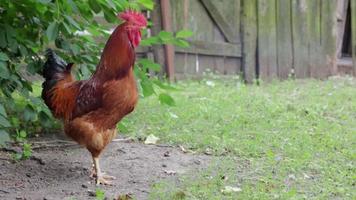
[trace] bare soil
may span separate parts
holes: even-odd
[[[198,170],[206,167],[212,159],[208,156],[183,153],[179,148],[170,147],[166,146],[146,145],[139,143],[135,143],[113,142],[108,146],[100,157],[101,167],[107,174],[115,176],[117,179],[113,181],[114,186],[96,186],[93,179],[89,177],[92,164],[90,155],[87,150],[76,145],[73,146],[44,148],[35,149],[32,158],[24,161],[15,162],[10,158],[9,153],[0,151],[0,199],[44,199],[48,200],[55,199],[95,199],[95,191],[98,187],[105,192],[106,198],[111,199],[117,198],[120,195],[130,194],[134,199],[147,199],[149,194],[150,188],[157,181],[170,178],[175,179],[180,175],[192,170]]]

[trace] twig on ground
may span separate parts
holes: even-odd
[[[123,138],[113,139],[112,142],[124,142],[128,143],[136,141],[132,138],[130,137],[128,138]]]

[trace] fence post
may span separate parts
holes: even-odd
[[[352,48],[353,66],[353,75],[356,76],[356,0],[351,0],[351,18],[352,36]]]
[[[251,83],[256,77],[257,71],[257,0],[241,0],[242,6],[241,5],[242,11],[242,18],[241,16],[242,21],[241,25],[242,35],[242,66],[243,74],[244,78],[247,83]]]
[[[154,10],[151,13],[152,24],[153,23],[151,30],[152,32],[152,35],[158,35],[159,33],[162,29],[161,10],[160,6],[155,6]],[[165,66],[165,58],[164,54],[165,54],[164,50],[163,45],[154,45],[152,48],[154,60],[156,63],[160,64],[162,68]],[[158,5],[160,5],[160,0],[155,0],[155,4]],[[164,71],[163,69],[162,71],[158,74],[163,75]]]
[[[175,53],[174,46],[170,44],[166,44],[165,47],[165,58],[166,70],[168,78],[170,81],[174,81],[175,77],[174,76],[174,61]],[[161,0],[161,11],[163,30],[166,31],[171,32],[173,31],[172,24],[170,0]]]

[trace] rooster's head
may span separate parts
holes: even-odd
[[[137,11],[128,10],[123,12],[118,15],[119,18],[125,21],[125,27],[127,31],[129,40],[134,47],[137,47],[139,44],[141,40],[141,29],[145,28],[147,25],[147,21],[145,17],[142,13],[137,12]]]

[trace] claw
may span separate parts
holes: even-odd
[[[103,172],[102,175],[103,178],[109,180],[116,180],[116,177],[108,175],[107,174]]]
[[[96,180],[96,183],[97,185],[101,184],[106,185],[112,185],[114,184],[110,181],[117,179],[113,176],[108,175],[103,172],[101,172],[99,165],[99,159],[97,157],[93,157],[94,168],[91,173],[90,176],[90,177],[94,178],[95,176]]]
[[[92,178],[96,178],[97,176],[96,169],[95,171],[95,167],[93,164],[93,166],[90,173],[89,177]]]
[[[103,174],[101,176],[97,177],[96,182],[97,185],[103,184],[104,185],[113,185],[112,181],[110,180],[114,180],[116,179],[115,177]]]

